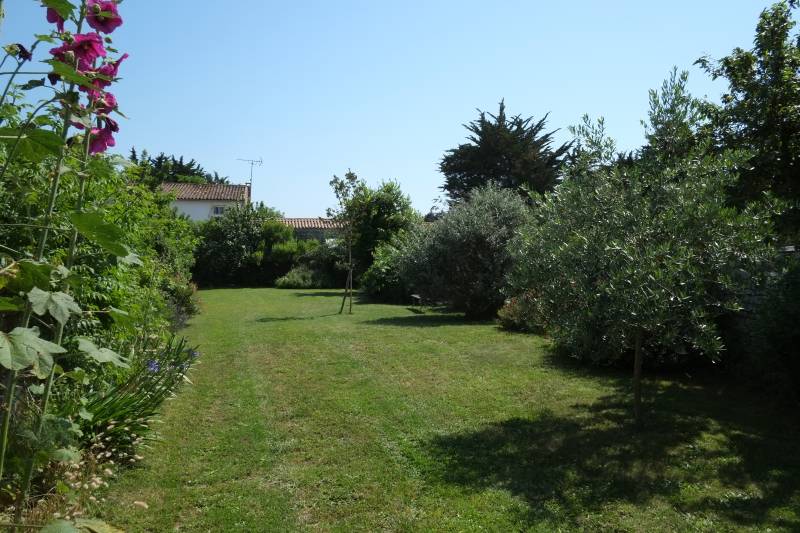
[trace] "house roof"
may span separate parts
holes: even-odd
[[[318,218],[286,218],[280,219],[283,223],[295,229],[307,230],[308,229],[338,229],[342,226],[340,223],[327,218],[316,217]]]
[[[191,183],[166,182],[161,184],[161,190],[166,193],[175,194],[177,200],[212,200],[245,202],[250,200],[250,184],[241,185],[208,183],[201,184]]]

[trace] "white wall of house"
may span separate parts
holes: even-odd
[[[238,202],[234,201],[210,200],[176,200],[171,204],[176,208],[178,212],[187,215],[192,221],[204,221],[214,217],[214,208],[219,207],[226,208],[235,206]]]

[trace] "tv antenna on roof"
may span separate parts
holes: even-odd
[[[259,160],[255,160],[247,159],[237,158],[237,160],[249,163],[250,165],[250,173],[249,184],[252,188],[253,174],[253,166],[262,166],[263,162],[262,158],[259,158]]]

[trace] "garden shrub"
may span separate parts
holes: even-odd
[[[409,237],[409,244],[402,263],[401,276],[404,276],[412,290],[417,291],[427,299],[447,302],[454,310],[463,311],[469,318],[490,317],[503,305],[502,287],[513,262],[507,245],[517,230],[529,217],[529,208],[516,192],[491,185],[474,190],[467,201],[456,204],[436,222],[429,224]]]
[[[280,213],[257,203],[226,210],[225,214],[200,224],[197,231],[201,241],[198,247],[193,275],[196,282],[202,286],[269,286],[295,266],[300,258],[314,249],[318,243],[313,240],[296,240],[291,228],[279,220]]]
[[[300,265],[290,270],[288,273],[278,279],[275,284],[276,288],[287,289],[303,289],[326,288],[314,271],[310,269],[307,265]]]
[[[80,406],[66,405],[66,412],[77,410],[82,407],[92,414],[91,418],[78,418],[83,444],[95,451],[101,449],[115,459],[129,463],[134,461],[136,446],[157,437],[148,430],[162,403],[184,382],[186,373],[199,354],[197,350],[186,345],[185,339],[173,337],[164,343],[160,343],[142,352],[142,356],[132,361],[130,371],[126,372],[125,379],[105,389],[93,391],[87,395],[85,404]]]
[[[344,253],[341,241],[335,239],[314,245],[308,246],[307,251],[296,259],[297,265],[275,282],[275,287],[288,289],[313,288],[337,288],[343,286],[345,278],[345,267],[341,259]]]
[[[565,181],[535,207],[535,219],[525,227],[512,246],[516,259],[509,292],[535,291],[535,297],[525,304],[531,317],[529,325],[543,327],[552,335],[559,347],[575,357],[607,363],[630,357],[638,338],[651,363],[676,362],[698,353],[718,362],[724,353],[717,320],[725,314],[740,309],[739,290],[768,271],[774,253],[771,244],[770,208],[755,203],[742,212],[727,205],[724,194],[735,180],[744,156],[730,152],[713,156],[690,156],[661,167],[651,166],[603,169]]]
[[[382,182],[377,188],[372,188],[352,172],[348,172],[343,179],[335,176],[331,183],[337,195],[341,195],[339,208],[327,211],[329,216],[343,225],[344,241],[349,235],[351,242],[352,258],[356,280],[372,265],[374,252],[378,246],[391,240],[395,234],[407,230],[422,218],[412,207],[410,198],[403,193],[398,183],[393,181]],[[343,249],[342,262],[348,262],[346,245]]]
[[[739,363],[740,371],[753,383],[766,387],[774,397],[786,400],[800,401],[800,257],[792,257],[787,267],[765,291],[750,320],[744,321],[742,325],[749,329],[749,342],[743,344],[746,348]]]
[[[501,327],[510,331],[518,331],[536,333],[543,333],[543,329],[536,324],[536,319],[531,312],[533,308],[532,304],[535,297],[533,291],[526,291],[521,294],[512,297],[506,300],[503,306],[498,311],[498,321]]]
[[[363,293],[369,299],[390,303],[407,303],[411,292],[408,284],[401,271],[403,262],[409,249],[409,239],[419,231],[412,228],[411,230],[398,232],[390,241],[378,245],[373,254],[373,263],[362,276],[360,286]]]
[[[110,34],[122,22],[115,2],[104,2],[103,15],[85,3],[53,2],[46,17],[70,28],[34,36],[34,46],[16,44],[4,47],[10,68],[0,102],[4,134],[0,136],[0,345],[3,394],[0,439],[0,505],[9,505],[0,514],[27,529],[34,493],[37,501],[57,499],[63,515],[83,513],[74,483],[65,478],[66,464],[111,467],[116,447],[97,455],[80,428],[95,417],[93,399],[112,399],[118,387],[134,378],[144,362],[169,351],[179,343],[169,341],[171,325],[194,311],[193,288],[189,281],[196,238],[190,221],[175,214],[168,199],[141,182],[136,173],[122,166],[119,157],[103,155],[119,129],[117,101],[106,89],[116,83],[124,58],[112,47]],[[145,403],[152,414],[179,383],[173,357],[170,379],[163,372],[151,387],[130,387],[125,402]],[[27,62],[52,66],[49,85],[17,77],[29,77]],[[78,35],[74,30],[83,25],[97,31]],[[47,48],[51,62],[39,62]]]

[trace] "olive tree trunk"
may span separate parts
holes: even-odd
[[[634,367],[633,377],[634,397],[634,419],[636,427],[641,427],[642,423],[642,373],[643,351],[643,332],[638,331],[636,335],[635,342]]]

